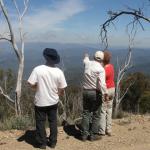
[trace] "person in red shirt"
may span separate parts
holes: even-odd
[[[99,131],[100,135],[103,135],[108,134],[106,135],[111,136],[112,126],[112,113],[113,101],[115,93],[115,89],[114,76],[114,67],[111,63],[110,65],[111,56],[110,52],[106,50],[104,52],[104,58],[103,62],[106,76],[106,84],[108,92],[109,99],[106,101],[107,100],[103,100],[101,108],[100,119],[100,127]]]

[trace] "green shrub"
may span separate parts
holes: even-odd
[[[33,119],[29,118],[31,117],[25,116],[21,116],[23,117],[11,117],[9,120],[8,118],[3,121],[5,122],[1,122],[0,125],[0,130],[9,130],[14,129],[23,130],[27,129],[32,126],[33,126],[34,122],[33,124]]]
[[[0,106],[0,121],[4,120],[5,113],[4,115],[5,110],[4,112],[5,108],[2,106]]]
[[[141,114],[142,113],[150,113],[150,91],[145,91],[147,92],[143,92],[145,93],[141,96],[139,106]]]
[[[150,91],[150,77],[145,75],[145,74],[138,72],[136,73],[135,73],[128,75],[124,81],[122,83],[122,91],[125,91],[131,82],[135,82],[134,83],[129,89],[127,93],[123,99],[122,102],[122,109],[125,111],[130,111],[134,113],[139,113],[140,108],[141,106],[141,112],[145,112],[148,108],[150,106],[148,106],[149,101],[147,100],[149,96],[144,96],[146,91]]]

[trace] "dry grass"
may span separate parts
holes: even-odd
[[[73,130],[72,134],[68,132],[66,133],[62,127],[59,128],[58,141],[58,143],[55,149],[58,150],[110,150],[150,150],[150,142],[149,144],[150,138],[150,115],[142,116],[144,115],[130,115],[132,116],[121,119],[117,119],[113,120],[113,130],[112,135],[111,137],[105,136],[99,141],[92,142],[88,141],[87,142],[83,142],[79,140],[75,137],[75,129],[74,131],[71,125],[69,130]],[[30,143],[25,140],[23,140],[20,142],[17,141],[17,137],[18,138],[25,134],[25,131],[12,130],[10,131],[6,131],[0,132],[0,150],[27,150],[31,150],[35,149]],[[47,130],[47,133],[49,133],[49,130]],[[49,149],[48,146],[47,149]]]

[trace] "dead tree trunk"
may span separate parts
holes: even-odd
[[[24,5],[24,9],[23,9],[22,13],[21,13],[19,8],[16,2],[16,0],[13,0],[14,5],[16,9],[18,15],[19,29],[19,34],[21,47],[19,49],[17,44],[17,40],[14,33],[10,19],[7,11],[5,6],[3,2],[3,0],[0,0],[0,6],[3,14],[6,20],[7,26],[8,24],[9,33],[10,35],[8,37],[4,35],[2,35],[0,36],[0,40],[6,40],[10,42],[12,46],[18,60],[18,70],[16,86],[15,94],[15,98],[12,100],[9,96],[8,94],[7,96],[1,86],[0,90],[1,94],[6,97],[9,101],[14,102],[15,110],[17,116],[21,116],[21,108],[20,104],[21,96],[22,86],[22,82],[24,67],[24,37],[22,21],[25,14],[27,10],[28,6],[29,0],[23,0]]]
[[[16,100],[15,98],[16,102],[16,114],[20,116],[21,114],[21,108],[20,104],[22,87],[22,80],[23,76],[24,64],[24,58],[22,58],[20,64],[19,62],[18,73],[17,79],[16,92]]]
[[[116,85],[116,89],[114,102],[115,104],[114,108],[113,117],[116,118],[118,114],[119,110],[120,104],[122,100],[128,91],[128,90],[134,83],[134,81],[130,83],[124,92],[122,92],[120,88],[120,84],[126,73],[129,69],[131,66],[131,53],[132,55],[131,45],[132,45],[136,34],[137,28],[136,28],[138,24],[144,31],[144,28],[141,22],[141,20],[143,20],[149,23],[150,23],[150,21],[149,17],[146,17],[142,11],[142,9],[141,8],[137,9],[133,9],[128,7],[128,10],[126,11],[122,11],[116,12],[110,11],[108,12],[109,16],[108,20],[105,21],[102,25],[100,34],[102,42],[102,44],[104,44],[106,50],[108,47],[108,41],[107,32],[107,28],[112,24],[114,25],[113,21],[120,16],[124,15],[133,16],[133,20],[127,25],[127,32],[129,39],[129,48],[127,57],[125,61],[122,66],[120,65],[119,64],[121,63],[118,63],[118,71]]]
[[[115,103],[114,105],[115,105],[113,109],[113,118],[117,118],[118,115],[120,111],[119,108],[120,107],[119,103]]]
[[[131,82],[128,86],[124,92],[121,92],[121,82],[123,79],[128,70],[132,67],[131,62],[132,51],[130,47],[129,48],[128,52],[127,57],[123,65],[121,67],[119,64],[121,63],[118,63],[118,70],[116,85],[115,96],[114,103],[114,107],[113,118],[116,118],[119,113],[119,107],[121,102],[131,86],[134,84],[134,81],[131,81]]]

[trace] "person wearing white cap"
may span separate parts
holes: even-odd
[[[81,125],[82,127],[82,134],[81,139],[82,141],[86,141],[88,138],[92,141],[100,139],[99,132],[100,113],[100,109],[102,101],[102,97],[107,98],[107,89],[105,81],[105,71],[102,65],[102,62],[104,57],[104,53],[101,51],[97,51],[94,56],[94,60],[89,60],[89,58],[88,54],[85,54],[85,56],[83,60],[84,66],[84,70],[83,89],[83,112]],[[90,124],[91,122],[91,126],[90,128]]]

